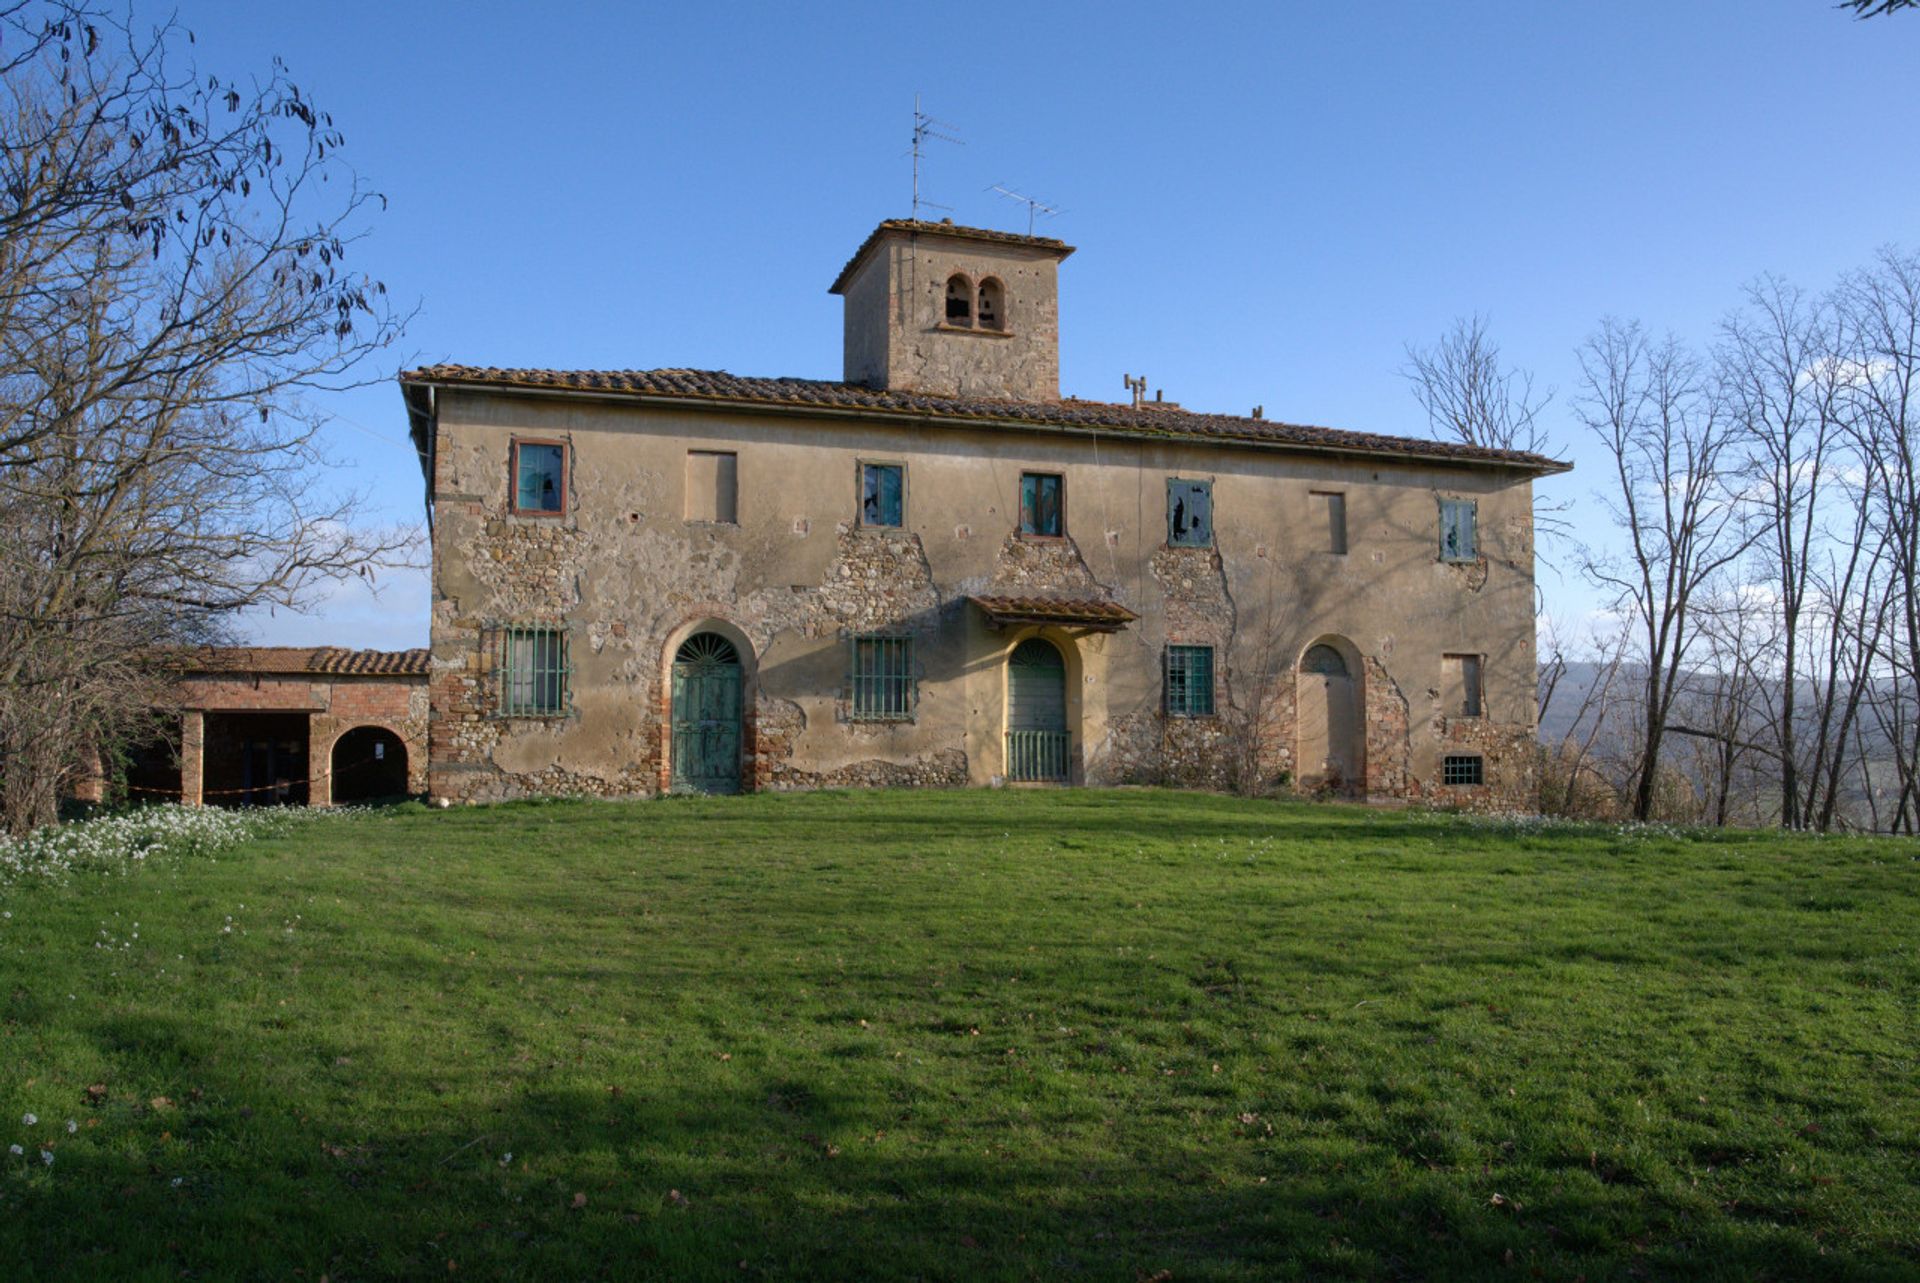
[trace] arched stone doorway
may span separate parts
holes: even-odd
[[[1356,657],[1349,654],[1347,648],[1330,639],[1312,644],[1301,657],[1296,683],[1299,781],[1302,788],[1352,795],[1364,792],[1365,772],[1362,704]]]
[[[396,733],[384,727],[362,726],[349,730],[336,739],[331,754],[331,799],[336,805],[405,796],[408,791],[408,765],[406,744]]]
[[[1066,665],[1060,650],[1044,638],[1032,637],[1020,642],[1009,655],[1007,666],[1006,778],[1012,782],[1069,782],[1071,778],[1071,737],[1067,720]]]
[[[700,632],[688,637],[677,650],[671,670],[670,719],[671,788],[676,793],[734,794],[741,790],[744,698],[743,668],[739,651],[733,642],[717,632]]]

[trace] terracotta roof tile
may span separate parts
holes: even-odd
[[[1115,434],[1402,457],[1469,464],[1492,464],[1540,473],[1565,472],[1570,465],[1537,454],[1433,440],[1348,431],[1237,416],[1079,400],[1038,401],[942,396],[883,390],[821,379],[740,377],[726,372],[677,369],[606,371],[503,368],[440,364],[401,373],[402,384],[582,392],[646,399],[674,399],[759,406],[960,421],[973,425],[1064,431],[1099,431]]]
[[[995,622],[1048,622],[1116,630],[1140,618],[1135,612],[1115,602],[1095,599],[1022,596],[993,596],[978,595],[968,598]]]
[[[429,672],[429,651],[423,648],[400,651],[361,650],[336,647],[203,647],[179,655],[179,665],[184,671],[202,673],[254,673],[276,675],[318,674],[364,676],[426,676]]]

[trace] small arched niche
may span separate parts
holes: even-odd
[[[971,326],[973,322],[973,305],[974,293],[971,281],[964,273],[955,273],[948,280],[946,288],[945,311],[945,324],[959,326]]]
[[[981,281],[978,291],[977,323],[980,329],[1000,331],[1006,329],[1005,297],[1004,288],[998,279],[989,277]]]

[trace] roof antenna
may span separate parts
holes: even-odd
[[[955,129],[954,125],[930,116],[922,112],[920,94],[915,94],[911,154],[913,163],[912,220],[919,221],[919,209],[924,206],[951,211],[951,207],[922,199],[920,191],[920,174],[924,151],[924,142],[930,138],[964,146],[963,140],[941,131]]]
[[[1123,381],[1132,394],[1133,408],[1140,409],[1147,385],[1146,375],[1137,376],[1123,375]]]
[[[1029,218],[1028,235],[1032,236],[1034,232],[1034,222],[1036,215],[1055,216],[1063,212],[1060,208],[1012,190],[1000,184],[995,184],[986,189],[1027,205]]]

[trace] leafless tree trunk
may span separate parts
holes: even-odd
[[[1624,558],[1589,555],[1584,569],[1595,584],[1611,592],[1637,636],[1635,663],[1644,670],[1639,705],[1640,738],[1632,769],[1632,815],[1643,822],[1652,815],[1662,748],[1680,673],[1694,641],[1692,608],[1703,588],[1743,553],[1749,541],[1738,528],[1735,500],[1721,469],[1734,435],[1720,393],[1697,359],[1671,338],[1654,344],[1636,323],[1607,322],[1582,350],[1583,394],[1579,402],[1579,417],[1607,453],[1614,470],[1606,503],[1628,546]]]
[[[16,831],[45,821],[83,743],[102,747],[138,723],[165,678],[165,645],[213,637],[235,613],[264,603],[298,608],[318,584],[391,562],[408,536],[358,530],[354,497],[329,491],[306,393],[350,384],[367,358],[394,338],[404,320],[387,305],[383,288],[342,266],[377,199],[335,160],[342,137],[276,64],[270,77],[244,90],[177,64],[185,33],[170,24],[143,35],[86,4],[49,2],[0,6],[0,320],[0,715],[4,821]]]

